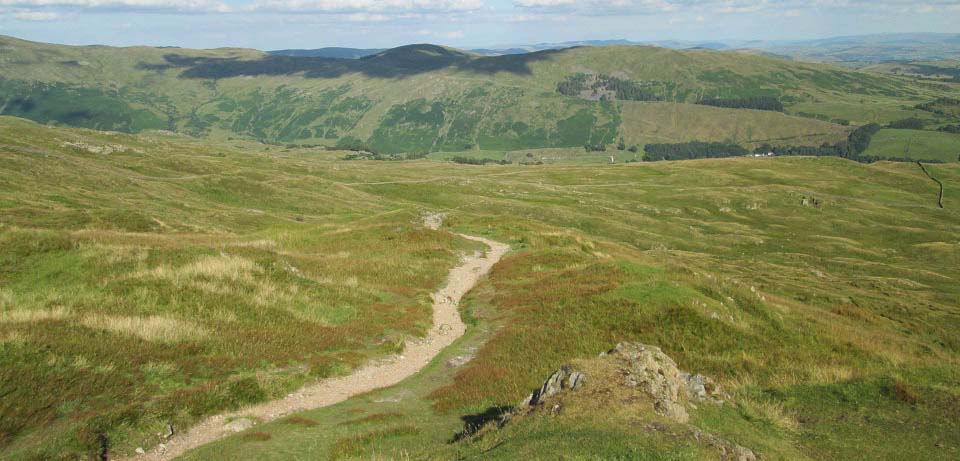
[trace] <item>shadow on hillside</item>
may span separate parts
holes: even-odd
[[[191,57],[175,54],[164,55],[165,62],[160,64],[139,63],[137,68],[159,72],[171,69],[183,69],[179,78],[196,79],[219,79],[244,76],[276,76],[300,74],[307,78],[328,79],[337,78],[349,73],[356,73],[375,78],[403,78],[423,73],[449,68],[478,73],[491,74],[502,72],[531,75],[530,63],[545,59],[564,50],[548,50],[525,54],[475,58],[467,54],[432,45],[413,45],[393,49],[359,59],[348,59],[309,57],[266,56],[258,60],[240,60],[236,58],[219,58]]]
[[[513,407],[507,406],[493,406],[481,413],[462,416],[461,419],[464,423],[463,429],[451,438],[450,443],[454,443],[472,436],[479,432],[483,427],[492,422],[496,422],[498,426],[502,426],[513,409]]]

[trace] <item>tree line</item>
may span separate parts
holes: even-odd
[[[882,160],[911,162],[913,159],[893,157],[867,156],[863,155],[869,146],[872,138],[882,127],[876,124],[869,124],[857,128],[848,135],[847,139],[833,144],[825,143],[820,146],[773,146],[766,144],[754,149],[753,154],[765,155],[769,153],[779,156],[830,156],[844,158],[864,163],[870,163]],[[644,147],[645,155],[643,161],[682,160],[704,158],[719,158],[749,155],[749,151],[740,145],[729,143],[695,141],[691,142],[668,144],[649,144]]]
[[[458,156],[450,158],[450,161],[460,164],[475,165],[497,164],[502,165],[508,165],[512,163],[505,159],[499,160],[488,158],[481,158],[469,157]]]
[[[870,163],[881,160],[902,161],[913,161],[907,159],[862,155],[869,146],[871,139],[882,127],[877,124],[867,124],[852,131],[846,140],[832,144],[825,143],[820,146],[778,146],[762,145],[753,152],[762,154],[771,153],[780,156],[831,156],[844,158],[864,163]]]
[[[953,116],[953,114],[943,109],[946,106],[960,106],[960,100],[947,97],[941,97],[929,102],[919,104],[914,108],[934,113],[940,115],[949,116]]]
[[[708,142],[693,141],[693,142],[678,143],[672,144],[647,144],[644,148],[645,154],[643,160],[648,161],[675,160],[683,160],[703,158],[719,158],[739,156],[743,156],[749,153],[745,148],[739,145],[730,143]]]
[[[772,97],[760,96],[762,97],[726,98],[708,98],[697,101],[697,104],[724,108],[741,109],[750,109],[771,111],[784,112],[784,105],[776,98]]]

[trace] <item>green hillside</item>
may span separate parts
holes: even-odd
[[[874,155],[884,157],[902,157],[923,160],[937,160],[947,162],[953,162],[960,161],[960,134],[923,130],[895,129],[882,129],[874,136],[865,155]]]
[[[584,47],[491,57],[429,44],[407,45],[356,59],[292,57],[252,50],[50,45],[0,37],[0,460],[113,459],[152,449],[211,415],[291,395],[303,386],[403,352],[407,339],[421,340],[433,324],[432,296],[464,256],[486,247],[457,233],[504,241],[511,249],[458,305],[468,331],[415,376],[394,386],[255,426],[185,454],[183,459],[734,459],[746,449],[764,459],[902,459],[953,459],[960,450],[960,207],[960,83],[898,75],[884,66],[862,71],[746,53],[631,46]],[[649,345],[719,398],[662,400],[604,353],[623,341]],[[565,363],[584,373],[583,387],[555,396],[549,405],[526,407],[519,403]],[[446,214],[440,230],[424,226],[424,215]],[[921,166],[895,158],[943,162]]]
[[[242,138],[282,144],[318,144],[332,146],[345,139],[384,153],[433,151],[506,150],[573,147],[615,143],[621,136],[639,143],[655,139],[736,140],[750,146],[774,140],[785,145],[812,145],[844,139],[847,124],[884,123],[912,116],[930,116],[916,105],[959,94],[957,86],[738,53],[626,46],[577,48],[488,58],[434,45],[409,45],[356,60],[273,56],[255,50],[217,49],[75,47],[40,44],[0,36],[0,114],[82,127],[133,132],[162,129],[219,139]],[[778,100],[792,117],[750,114],[741,109],[645,105],[638,102],[693,103],[721,98],[731,101],[761,97]],[[578,75],[604,76],[603,87],[590,90],[609,97],[594,98],[559,90]]]
[[[461,251],[478,248],[445,230],[485,235],[510,244],[513,249],[463,303],[462,314],[472,325],[467,335],[415,378],[385,390],[256,428],[188,454],[187,459],[547,458],[568,457],[687,459],[719,457],[717,448],[691,435],[694,429],[716,434],[772,459],[872,459],[896,456],[908,442],[916,459],[938,459],[960,448],[955,427],[960,391],[957,296],[959,216],[955,205],[958,163],[928,166],[931,173],[946,184],[945,209],[936,208],[937,187],[915,164],[882,162],[866,165],[836,158],[749,158],[615,165],[463,165],[431,160],[388,162],[342,160],[346,153],[197,139],[167,133],[121,134],[52,127],[3,116],[0,127],[0,387],[0,457],[7,459],[90,459],[99,456],[107,439],[111,457],[155,446],[169,423],[181,430],[206,415],[286,394],[307,381],[346,372],[366,360],[393,352],[406,335],[422,335],[430,317],[428,294],[439,285]],[[678,424],[647,413],[642,400],[626,404],[599,388],[567,399],[562,413],[536,413],[451,443],[466,421],[486,421],[496,408],[513,406],[564,362],[594,357],[624,340],[660,346],[682,369],[705,374],[720,382],[737,404],[692,408],[689,423]],[[425,211],[448,212],[445,229],[425,230],[418,221]],[[459,355],[473,357],[466,365],[446,365]]]

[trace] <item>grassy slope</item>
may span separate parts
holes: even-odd
[[[2,38],[2,48],[5,112],[40,120],[65,120],[80,126],[129,130],[163,128],[224,138],[238,135],[284,143],[331,143],[350,134],[384,150],[510,150],[543,147],[576,147],[588,142],[611,142],[619,133],[640,140],[676,131],[676,127],[716,114],[717,124],[699,124],[685,136],[709,141],[721,135],[714,129],[718,124],[783,139],[786,144],[841,139],[843,128],[796,118],[783,119],[726,109],[679,109],[671,105],[653,106],[664,110],[644,111],[637,120],[636,104],[628,103],[622,118],[619,108],[558,95],[555,85],[576,72],[592,71],[613,74],[661,87],[668,101],[692,102],[702,97],[772,95],[784,100],[791,114],[801,113],[826,119],[847,119],[854,123],[885,122],[915,114],[915,104],[958,93],[955,86],[930,84],[898,78],[740,54],[693,50],[682,51],[645,47],[584,48],[530,55],[476,59],[451,52],[456,66],[424,71],[415,67],[434,55],[409,48],[398,51],[381,63],[342,74],[281,72],[283,62],[240,69],[265,57],[254,50],[202,50],[55,46]],[[414,66],[414,71],[398,76],[381,76],[382,65]],[[102,113],[85,114],[84,109],[115,104],[119,119]],[[221,75],[219,79],[179,78],[199,70],[206,75]],[[9,102],[26,96],[33,104],[25,108]],[[209,66],[203,60],[221,60]],[[436,109],[438,117],[426,115]]]
[[[703,447],[685,438],[660,438],[644,428],[645,415],[618,415],[616,402],[587,402],[558,417],[545,416],[510,425],[475,442],[447,443],[461,423],[454,417],[480,414],[497,405],[513,405],[561,364],[575,357],[590,357],[624,339],[659,345],[685,369],[708,374],[733,391],[741,405],[720,410],[704,407],[694,415],[694,424],[755,449],[769,459],[897,459],[908,448],[916,459],[943,459],[960,450],[955,424],[960,408],[958,276],[960,217],[950,185],[960,177],[957,164],[934,165],[933,173],[947,184],[946,210],[935,208],[936,187],[913,165],[886,163],[863,165],[837,159],[785,158],[712,160],[610,167],[552,166],[460,166],[419,162],[394,164],[382,172],[373,164],[343,164],[339,174],[363,169],[370,178],[400,182],[363,186],[366,193],[453,212],[448,225],[512,242],[514,249],[465,305],[465,315],[477,319],[477,334],[490,336],[471,362],[454,374],[439,363],[415,381],[329,409],[304,414],[318,426],[277,423],[193,452],[191,460],[212,456],[311,459],[327,457],[476,459],[530,457],[700,459]],[[820,200],[820,208],[802,205],[804,197]],[[468,341],[456,354],[477,347]]]
[[[956,162],[960,157],[960,135],[935,131],[896,129],[882,129],[873,138],[870,145],[865,154],[889,157],[902,157],[918,159],[934,159],[949,162]]]
[[[786,144],[817,145],[842,139],[846,131],[845,127],[813,119],[787,116],[776,112],[752,110],[728,110],[709,106],[688,104],[625,102],[622,113],[624,121],[620,132],[627,145],[641,145],[652,143],[674,143],[694,141],[706,141],[729,142],[751,146],[767,143],[773,145]]]
[[[344,372],[369,357],[393,352],[405,335],[421,335],[430,323],[429,293],[441,283],[464,243],[416,225],[419,209],[395,205],[329,179],[315,158],[252,146],[242,152],[231,146],[213,146],[177,136],[141,136],[50,128],[3,116],[0,120],[0,249],[0,394],[0,450],[4,459],[69,457],[96,454],[99,434],[106,434],[116,451],[153,443],[150,436],[170,422],[182,427],[208,413],[278,395],[310,379]],[[89,151],[108,146],[114,151]]]

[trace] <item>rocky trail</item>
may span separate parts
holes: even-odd
[[[126,459],[157,461],[174,459],[187,451],[247,429],[257,424],[272,421],[293,413],[333,405],[359,394],[394,385],[418,372],[444,349],[465,333],[466,325],[462,322],[458,310],[459,301],[500,259],[509,249],[508,245],[481,237],[457,233],[457,236],[486,244],[490,250],[465,256],[459,265],[451,269],[445,286],[432,294],[433,304],[433,326],[424,338],[408,339],[402,353],[370,363],[345,376],[327,379],[305,387],[280,399],[209,417],[183,433],[175,435],[149,452],[138,453]],[[436,231],[442,223],[443,215],[429,215],[423,219],[426,226]]]

